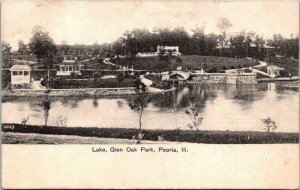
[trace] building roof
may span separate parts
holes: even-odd
[[[75,63],[75,60],[63,60],[63,63]]]
[[[269,65],[271,66],[267,66],[267,68],[274,69],[283,70],[284,68],[273,65]]]
[[[270,49],[275,49],[275,47],[266,45],[265,43],[263,46],[263,48]]]
[[[26,65],[13,65],[10,69],[10,71],[30,71],[31,70],[30,66]]]

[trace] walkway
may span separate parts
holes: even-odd
[[[268,63],[263,61],[259,61],[259,64],[253,67],[259,68],[260,67],[264,67],[268,65]]]
[[[121,66],[113,63],[111,61],[110,63],[110,58],[105,58],[103,61],[104,64],[111,65],[117,67],[122,70],[123,70],[124,67]]]
[[[41,81],[32,81],[32,89],[37,90],[44,90],[47,88],[41,85]]]
[[[261,73],[259,74],[269,77],[273,78],[271,77],[274,77],[265,72],[261,71],[257,69],[252,68],[248,68],[251,70],[257,73]]]
[[[259,61],[259,64],[255,66],[253,66],[253,68],[248,68],[251,70],[257,73],[261,73],[259,74],[269,77],[273,78],[272,77],[274,76],[272,76],[267,73],[260,70],[254,68],[258,68],[264,67],[268,65],[268,63],[263,61]]]
[[[154,82],[144,77],[144,75],[141,75],[140,78],[141,82],[147,86],[148,87],[152,85],[153,83]]]

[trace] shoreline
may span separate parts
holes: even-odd
[[[280,78],[263,78],[257,79],[257,82],[268,82],[283,81],[299,81],[299,77],[290,77],[292,78],[286,77],[282,77]]]
[[[135,141],[130,139],[107,138],[89,137],[78,136],[72,135],[51,135],[47,134],[29,133],[18,133],[6,132],[2,132],[2,144],[57,144],[109,144],[115,144],[113,145],[120,144],[126,144],[130,145],[135,144]],[[178,144],[180,144],[176,142],[162,141],[152,141],[144,140],[143,139],[142,144]]]
[[[270,144],[293,143],[299,143],[299,133],[273,132],[245,131],[214,131],[180,130],[176,129],[172,130],[158,130],[142,129],[142,133],[144,134],[143,140],[150,141],[154,141],[158,142],[158,136],[163,137],[165,141],[174,142],[205,143],[203,144]],[[32,133],[48,135],[62,135],[75,136],[88,137],[105,138],[124,139],[131,140],[133,136],[139,133],[139,129],[127,128],[109,128],[87,127],[61,127],[51,126],[31,125],[27,125],[7,123],[2,123],[2,132],[5,133],[9,132],[12,133]]]
[[[69,89],[52,89],[48,90],[44,89],[40,90],[30,89],[14,89],[10,91],[6,90],[3,90],[2,96],[5,97],[23,97],[30,96],[28,97],[35,96],[44,96],[47,94],[48,96],[67,97],[73,96],[84,97],[106,96],[125,95],[129,95],[136,94],[135,89],[134,87],[126,87],[122,88],[91,88]],[[149,94],[153,94],[169,92],[177,89],[173,87],[167,90],[150,87],[149,90]]]

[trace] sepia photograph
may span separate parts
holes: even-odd
[[[299,188],[299,2],[294,0],[233,1],[181,1],[139,0],[117,1],[79,0],[21,0],[17,1],[1,0],[1,119],[3,188],[237,188]],[[86,181],[76,182],[82,175],[79,171],[87,173],[94,168],[99,168],[100,181],[96,180],[98,174],[85,175]],[[200,175],[197,171],[211,170],[212,171]],[[122,181],[128,178],[138,184]],[[141,163],[150,163],[152,170]],[[118,164],[123,160],[124,166],[111,166]],[[158,179],[166,174],[168,180]],[[114,175],[124,179],[115,181]],[[138,160],[131,161],[129,154]],[[76,169],[72,159],[77,160]],[[216,169],[224,171],[221,175]],[[284,181],[285,175],[290,180]]]

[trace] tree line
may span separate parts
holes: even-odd
[[[47,32],[43,31],[41,27],[37,26],[32,29],[32,36],[29,43],[25,44],[23,41],[19,41],[18,47],[18,51],[28,51],[34,55],[49,68],[51,62],[60,61],[59,54],[60,50],[65,49],[70,49],[74,48],[87,49],[91,51],[93,56],[104,57],[118,55],[135,56],[139,52],[155,52],[157,46],[179,46],[179,51],[184,55],[192,55],[215,56],[243,58],[246,57],[253,57],[258,59],[262,59],[267,56],[274,56],[278,55],[286,57],[292,57],[298,59],[299,45],[299,36],[290,36],[290,38],[285,38],[280,34],[274,34],[272,39],[266,39],[254,32],[241,31],[233,34],[227,31],[233,26],[227,18],[222,18],[217,21],[218,34],[213,33],[205,34],[205,26],[192,29],[190,33],[183,27],[178,27],[173,29],[165,28],[159,28],[151,31],[147,29],[136,29],[124,32],[123,35],[111,43],[105,43],[101,44],[95,43],[92,45],[67,45],[65,42],[59,45],[54,44],[53,40]],[[7,42],[2,42],[2,55],[9,55],[11,52],[11,47]]]

